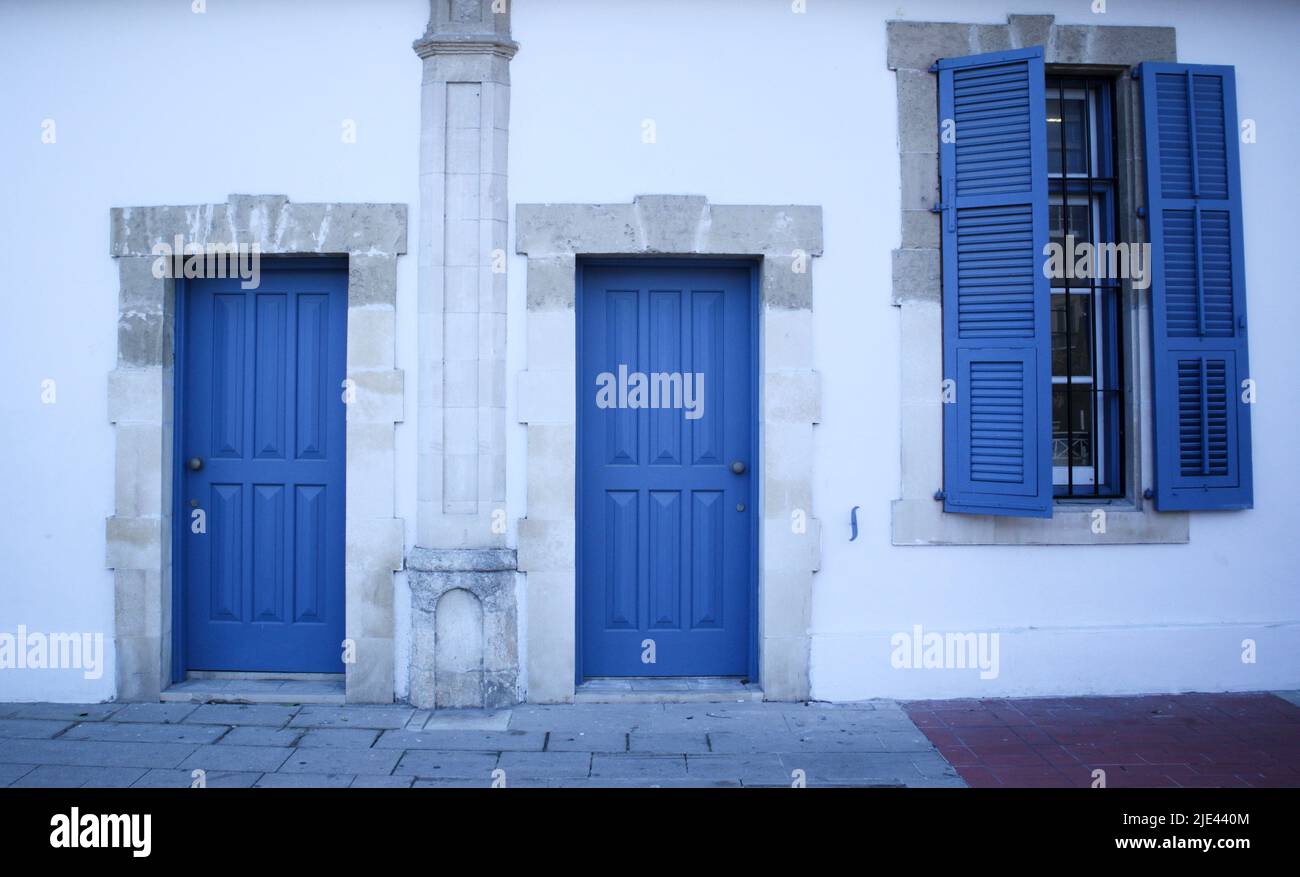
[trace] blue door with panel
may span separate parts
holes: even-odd
[[[344,393],[348,274],[332,266],[286,267],[264,262],[259,289],[245,291],[237,278],[189,280],[184,285],[178,476],[181,506],[185,670],[293,672],[342,672],[341,645],[344,635],[344,532],[345,412]]]
[[[583,266],[580,283],[578,396],[579,506],[578,516],[580,676],[749,676],[753,667],[753,576],[757,518],[754,502],[756,352],[751,269],[747,267],[590,265]]]

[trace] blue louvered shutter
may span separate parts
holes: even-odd
[[[949,391],[944,406],[944,507],[947,512],[1043,517],[1052,516],[1051,437],[1050,287],[1042,268],[1048,228],[1045,79],[1043,49],[1034,48],[938,61],[939,74],[944,376]]]
[[[1243,383],[1248,377],[1243,240],[1234,72],[1232,67],[1146,62],[1140,69],[1144,107],[1148,213],[1152,253],[1153,406],[1155,430],[1155,502],[1159,510],[1239,509],[1252,507],[1249,403],[1243,402]]]

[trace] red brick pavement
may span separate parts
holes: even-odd
[[[1300,787],[1300,708],[1269,693],[1242,694],[1197,694],[1126,697],[1092,697],[922,701],[903,703],[909,716],[972,787],[1089,787],[1094,769],[1104,770],[1106,787]]]

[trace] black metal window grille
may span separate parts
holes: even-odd
[[[1123,376],[1121,356],[1121,279],[1098,274],[1107,261],[1101,254],[1103,245],[1116,243],[1117,215],[1117,138],[1115,133],[1113,84],[1107,79],[1049,75],[1046,85],[1048,128],[1049,205],[1051,240],[1065,248],[1064,255],[1072,266],[1077,260],[1075,247],[1086,241],[1094,247],[1091,277],[1055,276],[1052,280],[1052,446],[1054,490],[1058,497],[1118,498],[1123,495]]]

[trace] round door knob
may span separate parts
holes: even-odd
[[[193,457],[189,459],[187,466],[190,470],[196,472],[202,469],[203,465],[202,459],[198,457]]]
[[[734,474],[739,475],[745,474],[746,466],[744,462],[738,460],[731,463],[731,470]]]

